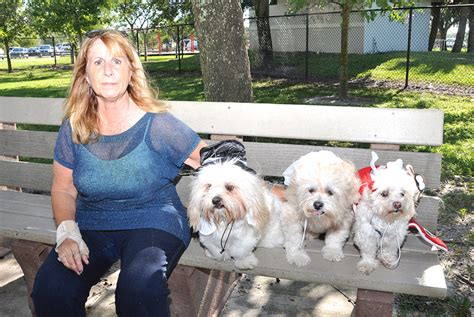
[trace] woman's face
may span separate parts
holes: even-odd
[[[130,64],[126,56],[112,56],[107,47],[102,40],[98,39],[91,46],[88,53],[86,71],[86,79],[93,89],[98,98],[110,102],[117,101],[125,92],[130,81],[131,77]]]

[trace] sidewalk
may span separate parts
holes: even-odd
[[[276,279],[259,276],[255,277],[244,275],[234,290],[221,315],[226,317],[281,316],[350,316],[354,306],[348,300],[355,301],[356,293],[355,289],[344,289],[340,292],[331,286],[285,280],[281,280],[277,283]],[[0,317],[31,317],[27,302],[26,288],[21,269],[11,253],[0,260]],[[89,317],[107,317],[115,316],[114,295],[115,287],[119,271],[115,271],[107,276],[91,290],[91,295],[86,304]]]

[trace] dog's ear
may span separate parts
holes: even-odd
[[[193,231],[199,231],[200,219],[201,202],[202,194],[200,190],[201,185],[199,183],[196,179],[192,185],[192,189],[190,195],[189,203],[187,209],[187,213],[189,221],[189,225],[195,230]]]
[[[345,166],[344,171],[348,173],[348,174],[346,178],[348,189],[348,195],[350,195],[349,199],[353,202],[351,203],[357,203],[360,199],[360,191],[359,193],[360,185],[360,180],[357,174],[357,171],[353,163],[349,161],[343,160],[343,165]]]
[[[252,204],[247,211],[246,220],[249,224],[255,227],[259,232],[263,232],[265,226],[268,221],[269,217],[269,213],[268,206],[266,202],[266,198],[264,193],[262,189],[257,189],[256,196]],[[259,191],[262,190],[262,192]]]
[[[199,231],[200,227],[200,214],[198,208],[190,203],[187,209],[189,224],[191,227],[195,232]]]

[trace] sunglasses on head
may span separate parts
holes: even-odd
[[[86,37],[91,38],[99,37],[108,32],[112,30],[104,29],[100,29],[102,30],[92,30],[86,33]],[[127,33],[124,31],[116,31],[119,32],[123,37],[127,38]]]

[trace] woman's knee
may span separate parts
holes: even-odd
[[[64,314],[71,316],[85,316],[85,310],[84,306],[87,296],[84,297],[78,289],[74,285],[68,284],[61,280],[54,278],[54,276],[48,276],[45,274],[37,274],[34,284],[33,290],[31,295],[37,316],[65,316]]]
[[[84,304],[87,299],[88,293],[87,286],[75,277],[73,272],[52,263],[47,260],[40,269],[36,275],[31,295],[37,316],[85,316],[85,311]]]
[[[169,313],[168,298],[170,292],[167,285],[166,273],[161,270],[155,272],[151,275],[143,274],[143,272],[133,271],[121,271],[115,294],[116,298],[116,306],[118,315],[129,315],[129,312],[134,312],[141,316],[165,316]]]

